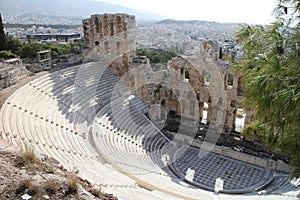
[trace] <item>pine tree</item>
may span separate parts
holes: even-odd
[[[0,14],[0,51],[5,50],[6,48],[6,36],[4,32],[4,28],[2,20],[1,13]]]
[[[236,35],[243,49],[244,55],[242,60],[237,64],[236,68],[243,80],[244,92],[245,97],[243,102],[247,108],[255,111],[253,117],[256,120],[244,128],[243,132],[244,136],[258,138],[263,141],[271,148],[281,153],[285,153],[291,160],[291,164],[295,167],[292,176],[296,177],[300,177],[300,83],[300,30],[299,26],[300,4],[299,0],[278,0],[279,5],[276,9],[277,21],[267,26],[252,26],[246,25],[242,27]],[[284,17],[281,15],[290,15]]]

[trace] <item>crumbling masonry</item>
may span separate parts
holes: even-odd
[[[105,62],[111,70],[125,81],[133,93],[140,97],[144,103],[150,107],[152,121],[164,119],[170,110],[180,115],[183,119],[183,124],[189,126],[197,126],[198,120],[202,121],[204,117],[202,112],[207,109],[206,123],[222,124],[227,131],[235,130],[237,115],[237,110],[241,108],[241,100],[243,92],[240,83],[240,78],[231,71],[229,65],[221,59],[219,46],[213,42],[209,41],[201,43],[201,50],[200,55],[196,55],[192,57],[176,57],[169,61],[167,70],[157,72],[153,72],[149,60],[145,57],[135,57],[135,17],[130,15],[122,14],[105,14],[101,15],[92,15],[91,18],[83,20],[85,52],[87,61],[96,61]],[[251,112],[246,111],[245,125],[251,121]]]
[[[129,70],[129,65],[128,61],[129,57],[135,55],[135,29],[136,27],[135,16],[124,14],[105,14],[101,15],[97,14],[98,15],[92,15],[90,18],[83,20],[84,42],[85,50],[86,62],[93,61],[99,61],[104,62],[108,64],[114,63],[116,65],[111,69],[117,69],[113,71],[119,75],[121,75]]]

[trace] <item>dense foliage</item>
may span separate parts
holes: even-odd
[[[56,58],[60,55],[65,55],[73,53],[78,53],[80,52],[79,47],[78,45],[65,44],[61,45],[56,45],[48,43],[44,44],[32,43],[33,44],[28,44],[24,45],[19,49],[18,54],[21,58],[35,58],[38,51],[47,50],[51,50],[51,56],[52,58]]]
[[[142,56],[146,56],[150,59],[150,63],[157,63],[166,64],[168,60],[169,60],[174,57],[176,57],[176,53],[173,52],[160,49],[138,49],[136,52],[137,55]]]
[[[0,58],[8,59],[11,58],[15,58],[16,56],[17,55],[11,52],[12,51],[2,50],[4,51],[0,51]]]
[[[4,29],[1,15],[0,13],[0,51],[5,50],[6,43]]]
[[[242,60],[237,64],[236,68],[242,79],[245,97],[243,102],[248,109],[254,110],[254,121],[243,130],[243,134],[247,137],[258,138],[263,141],[271,148],[279,152],[284,153],[291,158],[292,164],[295,168],[292,174],[295,177],[300,177],[300,77],[300,39],[299,18],[300,2],[297,0],[278,0],[279,5],[275,10],[277,17],[276,22],[266,26],[255,25],[255,26],[243,25],[236,35],[243,49],[244,55]]]
[[[65,44],[55,45],[50,43],[42,44],[35,43],[29,44],[22,44],[22,42],[18,39],[8,36],[5,34],[1,16],[0,14],[0,58],[5,58],[3,59],[19,56],[22,58],[29,58],[33,59],[35,58],[38,51],[47,50],[51,50],[51,54],[52,58],[56,58],[61,55],[75,54],[80,53],[80,49],[79,44]]]

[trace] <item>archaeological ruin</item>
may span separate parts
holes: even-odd
[[[259,157],[230,148],[225,143],[247,145],[239,133],[244,125],[251,121],[251,112],[241,106],[243,91],[238,77],[227,62],[222,59],[222,51],[214,41],[202,41],[200,54],[191,56],[179,55],[168,61],[166,68],[159,70],[153,70],[149,58],[142,56],[136,56],[135,32],[136,24],[134,16],[125,14],[96,14],[82,21],[84,33],[84,59],[82,64],[69,67],[58,68],[26,84],[9,97],[3,105],[0,112],[0,137],[23,148],[32,148],[38,155],[56,158],[65,169],[77,172],[80,177],[106,192],[112,193],[120,199],[245,199],[257,200],[264,199],[274,200],[297,199],[300,189],[299,180],[289,179],[290,165],[265,157]],[[169,130],[175,125],[179,127],[175,131]]]
[[[146,105],[151,106],[151,120],[158,122],[167,118],[168,114],[173,112],[181,117],[180,124],[182,128],[181,131],[190,136],[195,137],[203,132],[207,132],[207,128],[210,123],[210,129],[223,129],[216,132],[223,137],[218,136],[221,141],[226,139],[230,143],[236,142],[228,136],[233,132],[240,133],[243,126],[251,121],[251,112],[244,109],[241,105],[241,101],[243,92],[241,86],[239,77],[230,69],[230,65],[221,59],[221,55],[220,48],[217,43],[210,41],[203,42],[201,46],[201,53],[192,57],[182,56],[175,57],[167,63],[167,70],[159,71],[153,71],[149,60],[145,57],[140,57],[135,55],[135,21],[133,16],[123,14],[109,15],[103,15],[93,15],[91,18],[83,20],[86,62],[97,61],[105,62],[113,72],[121,78],[131,90],[131,92],[138,96]],[[198,124],[205,121],[205,131],[200,131]]]

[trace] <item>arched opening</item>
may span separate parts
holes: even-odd
[[[185,74],[185,79],[189,79],[189,71],[186,67],[185,72],[185,73],[184,76]]]
[[[98,25],[100,25],[98,16],[94,16],[94,21],[96,33],[100,33],[100,26]]]
[[[110,48],[109,45],[108,41],[107,40],[104,44],[106,54],[109,54],[110,53],[110,49],[108,48]]]
[[[223,52],[222,47],[219,47],[219,59],[222,60],[223,58]]]
[[[109,35],[109,31],[110,33],[109,28],[109,18],[106,14],[103,18],[104,30],[104,34],[105,36]]]
[[[209,104],[207,102],[203,102],[202,116],[201,123],[206,124],[207,124],[207,120],[208,114]]]
[[[181,70],[181,74],[183,77],[184,72],[184,68],[179,69]]]
[[[116,34],[118,34],[122,32],[122,20],[121,16],[116,16],[115,20],[116,28]]]
[[[114,24],[111,20],[110,25],[110,36],[114,36]]]
[[[164,98],[161,102],[161,105],[164,107],[166,107],[166,100]]]
[[[246,116],[246,111],[244,109],[240,108],[238,108],[235,112],[235,117],[234,130],[237,132],[241,132],[243,130],[245,122]]]
[[[165,110],[167,110],[166,105],[166,101],[164,98],[161,102],[161,107],[164,112],[161,112],[161,119],[162,119],[166,120],[168,112]]]
[[[226,88],[227,88],[231,89],[233,86],[233,75],[231,74],[227,74],[225,78],[225,80]]]
[[[204,83],[205,86],[209,86],[210,85],[210,81],[211,77],[209,72],[205,72],[205,76]]]
[[[95,47],[97,52],[99,53],[100,51],[99,45],[100,45],[99,41],[95,41]]]

